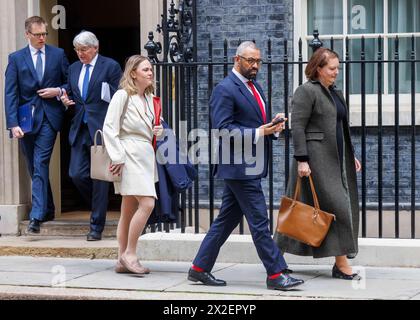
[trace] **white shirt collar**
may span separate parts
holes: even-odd
[[[93,59],[89,64],[91,65],[92,69],[94,68],[97,62],[98,58],[98,54],[96,54],[96,55]],[[84,66],[86,66],[85,64]]]
[[[232,71],[246,86],[250,80],[246,78],[234,68],[233,69]]]
[[[29,48],[31,53],[31,55],[35,55],[37,54],[39,50],[41,50],[41,51],[45,56],[45,44],[41,49],[37,50],[39,49],[34,48],[31,44],[29,44]]]

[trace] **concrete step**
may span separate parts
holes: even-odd
[[[90,212],[86,211],[74,211],[70,212],[64,213],[59,216],[53,221],[42,223],[41,228],[40,236],[53,237],[79,237],[86,236],[90,229],[89,223],[90,219]],[[108,211],[107,214],[105,229],[103,233],[103,238],[115,238],[120,213],[116,211]],[[19,235],[26,236],[28,235],[26,231],[29,221],[22,221],[19,225]]]
[[[85,236],[81,237],[74,237],[68,238],[64,237],[42,236],[26,236],[22,237],[0,237],[0,256],[21,256],[44,257],[71,258],[102,259],[116,259],[118,254],[118,244],[116,239],[106,239],[94,242],[87,242]]]
[[[77,237],[86,236],[90,229],[90,225],[89,221],[78,220],[66,221],[59,220],[57,221],[50,221],[43,223],[42,222],[40,236],[44,236],[47,237],[51,236],[58,237]],[[102,234],[103,238],[115,238],[118,224],[118,220],[112,220],[106,222],[105,228]],[[24,236],[28,236],[27,229],[29,221],[22,221],[19,225],[19,229],[20,235]]]
[[[87,242],[84,237],[74,237],[70,238],[38,236],[28,236],[24,237],[0,237],[0,256],[26,256],[101,259],[117,259],[118,244],[116,239],[107,239],[96,242]],[[420,240],[414,239],[370,239],[364,238],[359,240],[359,254],[351,263],[355,266],[390,267],[397,267],[420,268]],[[173,232],[169,233],[148,233],[139,238],[138,253],[141,260],[154,261],[160,261],[191,262],[196,254],[205,235],[188,233],[184,234]],[[250,235],[231,235],[227,241],[221,249],[217,262],[222,263],[241,263],[256,264],[261,263]],[[312,257],[303,257],[285,254],[286,261],[290,264],[307,265],[330,265],[334,263],[334,258],[313,259]]]

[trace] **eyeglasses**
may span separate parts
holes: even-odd
[[[74,49],[78,54],[79,52],[83,53],[87,52],[90,48],[91,47],[83,47],[81,48],[74,48]]]
[[[262,59],[246,58],[242,56],[239,55],[237,56],[244,60],[250,65],[254,65],[256,63],[260,66],[263,62],[263,60]]]
[[[48,32],[42,33],[37,33],[35,34],[28,31],[31,35],[39,39],[39,38],[48,36]]]

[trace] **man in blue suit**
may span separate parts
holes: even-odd
[[[69,174],[73,182],[87,203],[91,204],[90,230],[87,236],[87,241],[96,241],[101,240],[103,230],[105,226],[107,208],[108,204],[109,182],[90,179],[90,148],[94,142],[94,135],[98,129],[102,130],[104,121],[111,98],[118,88],[122,73],[120,65],[114,60],[98,54],[99,48],[99,41],[93,33],[87,31],[83,31],[74,38],[73,44],[79,60],[70,66],[67,86],[62,98],[63,103],[68,107],[73,105],[75,109],[75,115],[72,121],[69,136],[69,140],[71,147],[71,154]]]
[[[213,129],[219,130],[219,161],[215,168],[215,177],[224,179],[225,185],[220,213],[208,231],[189,271],[188,280],[214,286],[225,286],[226,282],[216,278],[210,273],[214,265],[220,249],[231,233],[237,226],[245,214],[257,252],[267,271],[267,278],[266,282],[269,289],[288,290],[302,284],[303,281],[290,277],[291,270],[287,269],[287,265],[280,251],[274,242],[269,231],[266,202],[261,185],[261,179],[267,175],[269,154],[271,149],[271,140],[283,130],[285,121],[274,124],[285,115],[279,114],[268,124],[267,105],[262,89],[255,80],[257,74],[262,63],[260,51],[253,42],[246,41],[238,47],[236,54],[234,68],[230,74],[215,88],[210,99],[211,120]]]
[[[35,16],[28,18],[25,22],[25,32],[30,45],[9,55],[9,62],[6,70],[5,93],[5,100],[6,124],[11,133],[12,137],[19,139],[21,149],[26,159],[27,166],[32,180],[32,208],[30,214],[30,222],[28,228],[28,233],[39,233],[41,222],[53,220],[55,211],[49,179],[49,165],[51,156],[56,139],[57,133],[61,128],[65,110],[59,98],[62,92],[61,88],[67,81],[68,61],[63,50],[46,44],[47,30],[47,25],[43,18]],[[32,113],[32,129],[28,128],[24,131],[18,117],[18,108],[28,104]]]

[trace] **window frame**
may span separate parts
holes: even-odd
[[[389,39],[402,38],[411,38],[413,34],[415,37],[420,39],[420,32],[408,33],[388,33],[388,0],[383,0],[383,12],[384,18],[383,33],[353,34],[348,34],[348,0],[339,0],[343,2],[343,34],[325,35],[320,35],[319,39],[325,43],[332,39],[343,41],[343,53],[346,52],[346,46],[345,39],[361,39],[362,35],[366,39],[377,39],[380,35],[383,40],[383,61],[393,57],[389,57]],[[307,33],[308,26],[307,22],[308,14],[308,0],[296,0],[294,4],[294,40],[297,44],[298,39],[302,39],[302,55],[303,61],[308,61],[308,42],[313,39],[313,35]],[[383,125],[394,125],[395,94],[389,92],[389,67],[383,67],[383,88],[384,92],[382,95]],[[377,104],[378,98],[378,94],[366,94],[366,126],[378,126],[378,108]],[[411,94],[399,93],[400,125],[411,125]],[[361,116],[362,94],[350,94],[350,122],[352,126],[361,126]],[[299,71],[298,65],[294,65],[294,90],[298,87]],[[297,45],[294,48],[294,56],[299,57],[299,49]],[[416,105],[420,100],[420,92],[415,93]],[[345,87],[345,68],[343,68],[343,83]],[[416,125],[420,125],[420,117],[416,117]],[[416,53],[418,60],[420,53]]]

